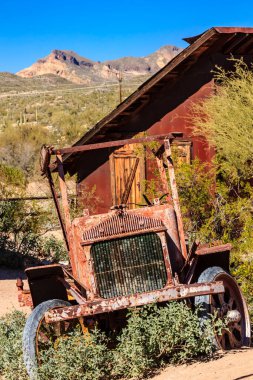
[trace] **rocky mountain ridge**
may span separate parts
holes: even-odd
[[[108,60],[103,62],[95,61],[89,59],[81,56],[73,51],[69,50],[61,50],[55,49],[47,56],[40,59],[29,67],[18,72],[17,75],[24,78],[32,78],[43,75],[53,74],[65,79],[73,83],[85,85],[110,81],[117,81],[117,77],[121,72],[124,79],[130,79],[139,76],[153,74],[160,69],[179,53],[182,49],[175,46],[167,45],[145,57],[125,57],[114,60]]]

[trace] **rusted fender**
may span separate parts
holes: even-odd
[[[200,247],[196,250],[195,254],[199,256],[204,255],[205,255],[222,252],[231,251],[232,247],[232,244],[228,243],[228,244],[219,245],[207,246],[198,246]]]

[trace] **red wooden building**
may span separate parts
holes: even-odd
[[[212,72],[217,65],[230,70],[234,62],[228,59],[231,55],[237,58],[243,57],[244,61],[249,64],[253,62],[253,28],[217,27],[208,30],[200,35],[185,39],[190,45],[179,54],[163,68],[149,79],[107,116],[100,121],[79,140],[75,145],[82,145],[131,138],[143,132],[148,135],[163,134],[178,131],[183,132],[183,140],[178,150],[181,154],[183,159],[189,161],[197,156],[204,161],[210,162],[214,152],[209,147],[204,138],[192,136],[192,127],[190,119],[186,118],[193,103],[211,94],[213,87],[214,80]],[[83,191],[96,185],[96,194],[99,200],[92,212],[100,213],[107,212],[111,205],[119,203],[131,170],[137,159],[135,148],[131,145],[120,148],[102,149],[98,151],[85,152],[85,154],[73,154],[64,156],[65,169],[70,175],[77,174],[77,193],[81,200]],[[144,180],[152,177],[153,168],[144,153],[137,168],[129,200],[131,204],[141,202]]]

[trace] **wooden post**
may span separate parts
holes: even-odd
[[[119,102],[122,103],[122,84],[123,76],[122,71],[119,71],[116,75],[118,80],[119,86]]]

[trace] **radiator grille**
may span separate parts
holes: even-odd
[[[91,256],[93,260],[95,275],[98,288],[101,297],[105,298],[109,298],[145,292],[162,288],[166,285],[167,277],[166,270],[164,262],[161,241],[158,235],[154,233],[147,233],[145,234],[95,243],[91,247]]]
[[[84,241],[87,241],[103,239],[107,237],[111,237],[125,233],[125,234],[135,232],[137,231],[145,233],[145,230],[165,229],[163,222],[159,219],[152,218],[143,216],[144,215],[131,214],[126,212],[122,214],[115,214],[93,227],[87,230],[83,233],[83,237]]]

